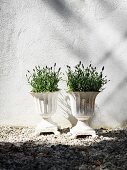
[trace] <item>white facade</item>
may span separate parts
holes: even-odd
[[[96,105],[96,115],[92,125],[95,127],[120,127],[127,119],[127,60],[127,0],[5,0],[1,0],[0,3],[0,125],[4,124],[21,126],[26,125],[34,125],[41,119],[36,113],[32,96],[29,94],[30,88],[27,83],[25,75],[27,70],[31,70],[36,65],[44,66],[47,65],[51,66],[56,62],[58,66],[62,67],[63,72],[65,71],[66,65],[75,65],[81,60],[86,65],[90,63],[90,60],[99,70],[104,64],[105,68],[105,73],[111,81],[106,85],[106,89],[100,94],[97,96]],[[54,121],[55,121],[61,126],[70,126],[69,121],[66,119],[72,120],[68,103],[66,102],[63,104],[58,104],[57,116]],[[66,88],[63,81],[61,84],[61,88]],[[67,96],[62,96],[63,98],[67,98]],[[60,105],[63,105],[63,109]]]

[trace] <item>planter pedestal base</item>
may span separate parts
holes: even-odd
[[[41,134],[39,133],[50,133],[51,132],[55,134],[55,135],[59,135],[60,133],[58,130],[57,126],[49,122],[48,120],[42,119],[42,120],[37,126],[35,129],[35,135],[37,136]]]
[[[81,136],[81,135],[85,136],[89,136],[96,137],[96,133],[95,132],[92,128],[87,125],[88,124],[83,121],[78,120],[77,124],[72,128],[68,134],[71,138],[76,138],[77,136]]]

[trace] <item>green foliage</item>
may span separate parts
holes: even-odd
[[[103,76],[104,66],[103,66],[101,71],[99,73],[96,69],[96,67],[94,67],[90,64],[88,67],[84,68],[84,66],[81,62],[81,60],[78,65],[76,65],[74,70],[71,69],[71,67],[67,65],[67,73],[66,71],[67,77],[67,83],[68,91],[75,91],[79,92],[88,91],[95,91],[97,92],[103,90],[102,88],[109,80],[106,79],[106,76]]]
[[[41,66],[35,66],[35,68],[32,73],[28,70],[28,73],[26,75],[28,83],[30,84],[32,88],[32,92],[38,92],[36,93],[43,92],[52,92],[60,90],[58,88],[58,84],[61,78],[60,76],[61,72],[60,73],[61,68],[60,67],[57,71],[56,68],[56,64],[55,62],[54,67],[46,67],[48,66],[41,68],[39,67]]]

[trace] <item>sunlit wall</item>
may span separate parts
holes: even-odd
[[[111,81],[106,85],[106,89],[100,94],[98,96],[96,102],[96,112],[95,117],[92,123],[93,127],[118,127],[125,123],[127,119],[127,50],[127,0],[77,0],[34,0],[1,0],[0,3],[0,124],[17,125],[35,125],[41,118],[36,114],[32,97],[29,93],[30,89],[27,83],[25,76],[27,70],[31,70],[36,65],[42,66],[47,65],[51,66],[56,62],[58,66],[61,66],[64,73],[66,65],[75,65],[81,60],[86,66],[91,61],[99,70],[104,64],[105,68],[105,73]],[[66,113],[58,107],[57,113],[58,115],[56,122],[60,124],[68,118],[69,111]],[[66,89],[66,88],[61,82],[61,87]],[[64,119],[58,119],[59,115]]]

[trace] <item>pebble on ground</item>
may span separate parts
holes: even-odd
[[[56,136],[53,134],[43,134],[39,136],[34,136],[34,129],[25,127],[9,127],[1,126],[0,129],[0,170],[76,170],[127,170],[127,129],[106,130],[102,129],[96,130],[98,137],[94,138],[87,136],[82,136],[76,139],[72,139],[67,136],[65,132],[62,132],[61,135]]]

